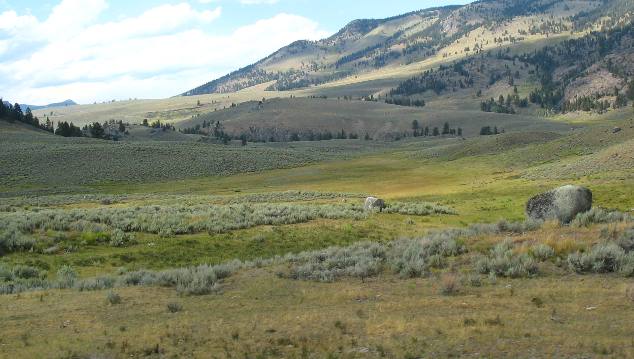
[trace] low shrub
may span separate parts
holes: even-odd
[[[7,227],[4,231],[0,232],[0,254],[24,251],[28,251],[34,249],[36,244],[36,240],[32,237],[22,233],[15,227]]]
[[[97,228],[90,226],[90,222],[84,221],[85,223],[81,225],[81,228],[85,230],[80,234],[80,240],[86,245],[92,245],[108,243],[110,240],[110,234],[102,231],[97,230]],[[92,227],[91,230],[86,231],[87,227]],[[77,225],[73,227],[78,227]]]
[[[589,252],[585,253],[576,252],[568,256],[567,261],[570,269],[578,273],[603,273],[620,272],[628,276],[634,275],[634,252],[626,253],[625,250],[615,243],[610,242],[598,244],[591,248]]]
[[[245,265],[237,260],[229,263],[215,266],[203,265],[192,267],[174,269],[157,272],[143,270],[126,273],[119,278],[118,285],[125,286],[159,286],[176,288],[179,293],[187,295],[201,295],[213,293],[219,290],[219,285],[221,280],[226,278],[238,269]]]
[[[599,207],[595,207],[590,210],[586,212],[578,214],[574,220],[571,223],[572,226],[581,227],[588,227],[594,224],[600,224],[620,222],[629,222],[634,221],[634,219],[631,215],[624,213],[616,211],[609,211],[605,209]]]
[[[76,282],[74,287],[80,291],[91,291],[107,289],[113,288],[115,284],[115,278],[107,276],[103,276],[99,277],[81,280]]]
[[[28,279],[44,277],[46,273],[42,273],[38,268],[24,265],[16,265],[12,270],[13,278],[22,279]]]
[[[631,228],[622,233],[617,240],[616,243],[618,245],[626,252],[630,252],[634,251],[634,228]]]
[[[129,233],[126,233],[119,229],[114,229],[110,235],[110,239],[109,244],[114,247],[126,247],[137,243],[133,234]]]
[[[390,265],[393,271],[401,276],[406,278],[419,277],[425,275],[429,268],[442,266],[442,258],[454,256],[458,255],[465,251],[464,247],[458,243],[457,238],[462,234],[458,231],[447,231],[430,234],[422,239],[414,240],[403,240],[395,242],[389,252],[388,257]]]
[[[287,258],[293,264],[288,275],[289,278],[303,280],[311,280],[325,282],[331,282],[340,277],[346,276],[364,279],[371,276],[377,275],[380,271],[386,256],[386,248],[384,245],[372,243],[359,243],[346,248],[334,247],[321,251],[310,252]]]
[[[400,202],[393,202],[387,204],[387,206],[384,210],[384,212],[389,213],[395,213],[399,214],[408,215],[427,216],[433,214],[449,214],[454,215],[458,213],[454,209],[436,204],[423,202],[424,203]]]
[[[464,238],[511,232],[523,232],[538,229],[542,222],[521,222],[511,223],[503,221],[499,223],[473,225],[465,229],[451,229],[431,233],[421,239],[404,239],[384,244],[362,243],[343,248],[336,247],[321,251],[303,253],[285,257],[285,261],[291,265],[288,273],[281,272],[280,276],[295,279],[330,282],[342,277],[351,277],[364,278],[377,275],[386,268],[404,278],[427,276],[431,268],[440,268],[446,266],[446,258],[457,256],[467,251],[460,241]],[[505,253],[491,259],[483,272],[515,277],[533,275],[538,271],[535,262],[528,254],[514,256],[511,251],[509,257]]]
[[[111,291],[110,290],[107,294],[106,298],[109,304],[114,305],[120,304],[122,300],[120,296],[120,295],[115,292]]]
[[[181,311],[182,309],[182,305],[178,303],[172,302],[171,302],[167,304],[167,308],[170,313],[176,313]]]
[[[72,267],[67,265],[62,265],[57,272],[57,283],[59,288],[72,288],[77,280],[77,273]]]
[[[472,274],[466,278],[466,283],[471,286],[474,287],[481,287],[483,283],[482,284],[482,280],[481,276]]]
[[[538,220],[533,219],[529,219],[523,222],[509,222],[505,220],[501,220],[496,224],[498,233],[513,233],[520,234],[528,232],[534,231],[542,227],[543,222]]]
[[[532,247],[530,251],[531,255],[536,259],[543,262],[555,256],[555,250],[551,247],[549,245],[543,244],[539,244],[537,245]]]
[[[223,280],[240,269],[286,264],[290,269],[286,272],[280,272],[280,276],[296,279],[330,282],[344,276],[363,279],[380,274],[384,270],[388,269],[403,277],[415,277],[427,275],[430,269],[445,266],[449,257],[453,257],[465,252],[465,248],[462,244],[463,239],[477,236],[498,234],[502,231],[524,231],[536,228],[534,224],[527,222],[510,224],[506,223],[473,225],[465,229],[451,229],[431,233],[420,239],[405,239],[387,243],[359,243],[346,247],[334,247],[323,250],[278,256],[268,259],[258,259],[251,262],[236,261],[214,266],[205,265],[158,271],[139,270],[135,271],[120,271],[116,277],[104,276],[79,280],[71,267],[61,267],[55,281],[46,280],[43,273],[18,268],[15,275],[14,269],[0,266],[0,294],[15,293],[31,290],[54,288],[73,288],[82,291],[109,289],[116,287],[133,286],[160,286],[174,288],[181,294],[190,295],[206,294],[218,291]],[[509,261],[514,265],[491,265],[492,270],[482,271],[489,274],[489,278],[494,281],[498,272],[503,275],[514,276],[533,272],[534,263],[523,257],[516,258],[511,254]],[[55,228],[62,227],[63,221],[55,221],[53,215],[51,227]],[[36,222],[27,221],[22,224],[27,229]],[[283,211],[276,215],[283,217],[287,214]]]
[[[513,244],[511,240],[506,240],[494,246],[489,255],[480,257],[476,262],[475,267],[479,273],[514,278],[535,276],[538,272],[538,268],[533,258],[526,253],[518,254],[513,253]]]

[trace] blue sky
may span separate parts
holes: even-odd
[[[427,1],[330,0],[145,0],[137,1],[123,0],[0,0],[0,95],[6,99],[32,104],[42,104],[71,98],[82,103],[115,99],[169,97],[255,61],[297,39],[315,40],[330,35],[352,20],[359,18],[382,18],[433,6],[468,3],[464,0]]]

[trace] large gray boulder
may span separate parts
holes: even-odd
[[[385,201],[382,199],[377,198],[373,197],[367,197],[364,204],[364,209],[367,211],[378,209],[381,213],[386,206]]]
[[[570,223],[578,214],[588,211],[592,208],[592,192],[588,189],[584,187],[571,185],[566,185],[538,195],[532,198],[527,202],[526,209],[526,213],[529,218],[536,220],[558,220],[562,223]]]

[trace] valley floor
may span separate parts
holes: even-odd
[[[205,156],[183,159],[162,152],[167,160],[139,175],[145,182],[127,179],[135,165],[126,162],[125,149],[146,150],[141,144],[100,144],[106,170],[116,168],[120,181],[80,181],[53,167],[65,161],[54,157],[49,168],[68,187],[45,183],[49,172],[33,173],[44,156],[12,161],[3,170],[14,177],[2,180],[3,197],[0,212],[0,319],[0,357],[100,358],[137,357],[263,358],[272,357],[322,358],[513,357],[611,357],[634,357],[634,253],[627,242],[634,237],[631,211],[634,207],[634,169],[630,160],[634,127],[629,120],[621,119],[568,132],[536,131],[461,139],[412,139],[395,143],[365,144],[360,140],[313,144],[301,143],[249,149],[205,145]],[[569,227],[546,223],[541,229],[523,221],[526,200],[539,192],[568,183],[584,185],[593,190],[597,210]],[[186,161],[211,159],[227,167],[228,175],[155,178],[152,171],[174,172]],[[26,140],[17,132],[0,146],[5,153],[19,153],[24,146],[45,146],[46,141]],[[364,213],[361,203],[368,194],[387,199],[387,213]],[[222,162],[227,156],[256,156],[261,151],[275,154],[276,164],[263,156],[249,159],[257,171],[244,170],[239,160]],[[55,140],[52,148],[76,154],[91,143]],[[76,162],[77,168],[98,168],[100,163]],[[19,186],[23,178],[35,179],[33,183]],[[617,134],[610,130],[617,125],[623,129]],[[195,267],[227,263],[224,267]],[[196,148],[199,144],[171,144]],[[152,161],[151,154],[139,161]]]

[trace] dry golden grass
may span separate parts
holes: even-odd
[[[114,307],[106,302],[106,291],[83,293],[69,291],[24,294],[0,297],[0,318],[3,324],[2,357],[77,357],[92,356],[119,357],[197,357],[201,358],[258,357],[382,357],[397,358],[465,356],[486,357],[592,357],[601,354],[624,358],[634,356],[634,346],[631,335],[631,321],[634,316],[634,305],[623,295],[624,285],[622,279],[606,276],[579,276],[551,277],[529,280],[503,280],[480,287],[465,287],[460,293],[450,296],[439,294],[439,282],[435,279],[400,280],[389,276],[365,281],[345,281],[332,284],[305,283],[276,278],[270,270],[255,270],[240,274],[227,283],[222,294],[202,297],[177,297],[173,290],[153,288],[129,288],[117,290],[123,301]],[[179,303],[183,310],[172,314],[167,307],[168,303]]]

